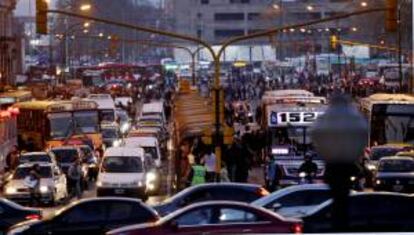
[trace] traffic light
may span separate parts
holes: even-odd
[[[330,38],[330,45],[332,50],[336,50],[338,46],[338,37],[335,35],[331,35]]]
[[[48,29],[47,25],[48,21],[47,15],[48,7],[48,3],[45,1],[47,0],[36,0],[36,32],[39,34],[46,34],[48,33]]]
[[[388,32],[396,32],[398,28],[398,0],[386,0],[386,6],[387,10],[386,11],[385,18],[386,22],[385,23],[385,27]]]

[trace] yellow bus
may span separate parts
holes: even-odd
[[[18,103],[15,106],[19,108],[20,114],[18,117],[18,130],[19,136],[24,143],[33,143],[35,150],[41,150],[45,148],[50,148],[74,143],[74,140],[81,140],[85,143],[90,144],[96,149],[102,148],[102,136],[100,132],[98,107],[96,103],[92,101],[78,100],[63,101],[34,101]]]

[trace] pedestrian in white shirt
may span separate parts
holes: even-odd
[[[206,174],[206,181],[209,182],[215,182],[216,180],[216,155],[213,153],[212,148],[208,148],[203,158],[204,162],[204,166],[205,166],[207,171]]]

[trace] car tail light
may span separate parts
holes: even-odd
[[[295,234],[302,234],[303,232],[303,228],[302,224],[301,224],[295,223],[297,224],[293,224],[291,228],[291,232]]]
[[[32,214],[28,215],[24,218],[27,220],[40,220],[42,218],[41,215],[37,214]]]
[[[262,197],[265,196],[269,195],[269,192],[264,188],[260,188],[257,190],[257,194]]]

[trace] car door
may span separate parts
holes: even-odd
[[[106,215],[106,205],[104,202],[92,201],[86,201],[88,202],[83,202],[71,208],[64,212],[59,216],[55,217],[52,222],[52,230],[47,232],[49,235],[54,234],[65,235],[82,234],[93,235],[104,234],[104,227]]]
[[[156,215],[142,205],[137,202],[121,201],[112,201],[107,204],[107,221],[105,224],[105,232],[121,227],[128,225],[148,222],[156,220]]]
[[[281,226],[279,226],[274,222],[275,218],[270,218],[270,217],[256,211],[250,210],[248,208],[236,207],[220,207],[215,214],[217,217],[215,223],[217,224],[216,228],[212,231],[213,233],[228,234],[245,234],[268,233],[273,233],[290,232],[286,227],[288,226],[283,226],[281,221]]]

